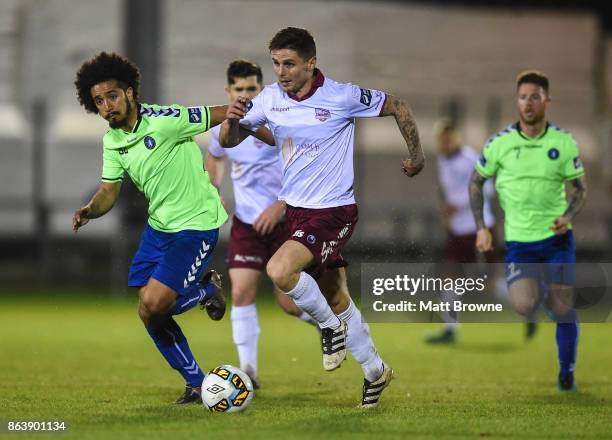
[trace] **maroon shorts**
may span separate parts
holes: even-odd
[[[228,250],[228,255],[227,260],[229,268],[248,268],[261,271],[265,270],[267,262],[270,258],[287,239],[287,226],[286,222],[279,223],[270,234],[264,236],[257,234],[252,225],[243,222],[233,215]]]
[[[314,264],[305,270],[317,279],[326,269],[344,267],[349,264],[342,258],[341,251],[351,237],[358,219],[358,209],[356,204],[318,209],[312,209],[287,206],[286,215],[288,231],[288,239],[299,242],[308,248],[314,256]]]
[[[456,235],[449,233],[446,245],[446,261],[453,263],[476,263],[478,260],[478,256],[476,248],[476,234],[460,235]],[[488,252],[483,255],[487,263],[495,263],[495,257],[494,252]]]

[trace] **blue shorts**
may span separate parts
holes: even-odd
[[[534,278],[546,284],[558,284],[571,286],[575,284],[575,273],[576,253],[575,240],[571,230],[564,235],[551,237],[541,241],[524,243],[511,241],[506,243],[507,251],[505,259],[506,277],[508,285],[519,279],[526,278]]]
[[[140,287],[146,285],[150,278],[156,279],[174,290],[180,295],[185,295],[200,278],[208,264],[218,239],[218,229],[206,231],[186,230],[174,233],[168,233],[157,231],[147,224],[144,230],[140,245],[133,259],[128,278],[128,287]]]

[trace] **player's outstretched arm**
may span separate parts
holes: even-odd
[[[116,182],[110,183],[102,182],[99,189],[88,204],[85,206],[76,210],[73,216],[72,226],[74,232],[77,232],[79,228],[87,224],[90,219],[97,218],[107,213],[113,206],[117,199],[120,190],[121,182]]]
[[[211,128],[222,123],[226,118],[228,107],[226,104],[221,106],[209,106],[210,116],[210,128]]]
[[[586,200],[587,190],[586,177],[583,175],[575,179],[569,181],[573,189],[569,199],[568,207],[562,216],[555,219],[550,229],[556,234],[559,235],[565,234],[568,230],[569,225],[581,210]]]
[[[404,173],[410,177],[417,175],[424,167],[425,160],[415,120],[407,103],[401,99],[392,95],[387,94],[385,103],[381,112],[380,116],[394,116],[396,122],[408,148],[409,154],[408,159],[402,160],[402,168]]]
[[[237,146],[249,136],[253,136],[269,145],[274,146],[275,142],[274,138],[270,130],[266,127],[260,127],[257,131],[253,132],[240,126],[239,122],[246,114],[248,105],[250,101],[247,98],[239,97],[227,107],[226,119],[223,123],[219,135],[219,144],[225,148],[231,148]]]
[[[476,248],[481,252],[487,252],[493,250],[492,241],[492,237],[490,232],[487,228],[484,219],[484,193],[483,188],[486,178],[481,176],[475,169],[470,180],[469,189],[470,203],[472,211],[477,228]]]

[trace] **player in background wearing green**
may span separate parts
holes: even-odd
[[[200,304],[214,321],[222,319],[225,309],[220,277],[213,271],[204,273],[218,238],[218,228],[228,219],[217,192],[203,168],[202,153],[192,137],[224,121],[227,106],[208,107],[204,106],[193,107],[148,105],[138,101],[140,72],[133,63],[117,54],[102,52],[80,66],[75,83],[79,102],[87,112],[100,114],[111,126],[103,138],[103,164],[100,188],[87,205],[76,210],[73,217],[73,228],[75,232],[89,221],[107,213],[117,200],[124,172],[128,173],[134,183],[147,199],[149,218],[129,272],[128,285],[139,289],[139,315],[155,344],[170,366],[178,371],[187,383],[186,390],[176,403],[201,402],[200,389],[204,374],[195,360],[184,335],[173,317]]]
[[[496,186],[501,206],[505,214],[506,274],[510,299],[516,311],[529,318],[543,300],[557,323],[556,338],[560,368],[558,379],[559,389],[563,391],[575,390],[574,375],[579,328],[574,303],[573,285],[575,281],[575,245],[571,223],[584,204],[587,193],[585,175],[576,143],[570,134],[547,121],[546,111],[550,101],[548,77],[537,71],[525,71],[517,77],[517,100],[519,121],[490,138],[476,167],[470,185],[470,200],[477,226],[476,248],[482,253],[492,250],[492,237],[483,220],[483,185],[487,178],[496,177]],[[568,202],[565,190],[566,181],[573,189]]]

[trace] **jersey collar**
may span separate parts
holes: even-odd
[[[551,124],[547,121],[545,128],[541,134],[534,138],[531,138],[522,132],[521,128],[520,127],[520,121],[517,121],[514,125],[514,127],[517,131],[520,136],[525,139],[530,141],[540,139],[544,137],[547,133],[548,130]]]
[[[315,67],[314,72],[314,80],[312,84],[311,89],[301,98],[291,93],[287,92],[287,95],[292,99],[299,102],[307,99],[311,97],[316,91],[320,87],[324,84],[325,77],[319,69]]]

